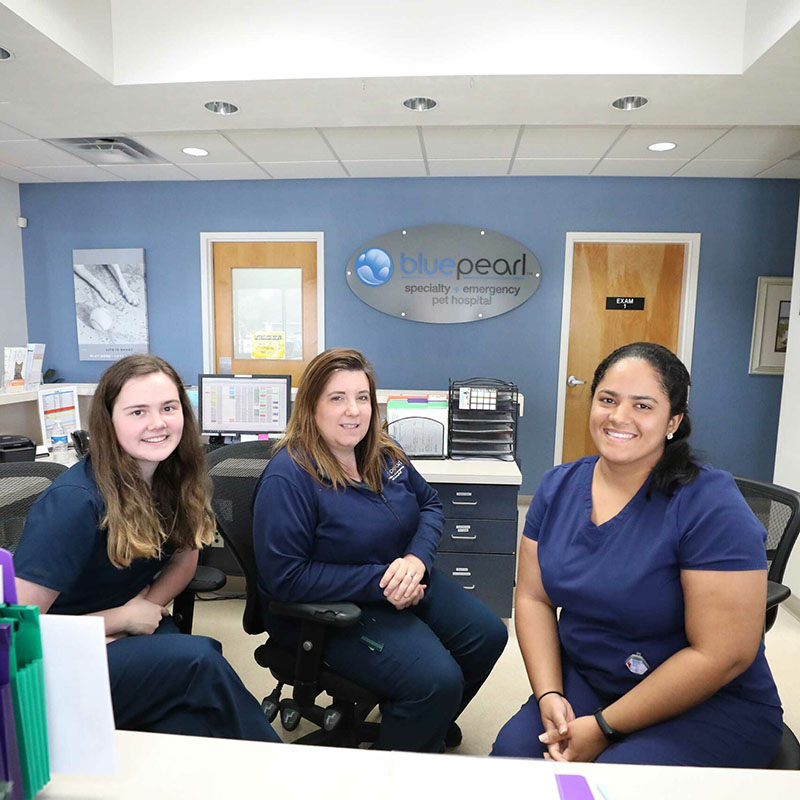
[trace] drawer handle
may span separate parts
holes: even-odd
[[[451,534],[451,539],[456,540],[466,540],[473,541],[477,539],[477,535],[461,535]]]
[[[454,494],[458,497],[472,497],[473,493],[470,491],[458,491]]]
[[[452,505],[461,506],[476,506],[478,503],[478,501],[456,501],[451,501]]]
[[[475,589],[475,584],[468,586],[463,586],[462,588],[468,591],[471,591]]]

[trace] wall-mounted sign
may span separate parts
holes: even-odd
[[[403,229],[384,234],[359,247],[347,263],[346,277],[349,287],[363,301],[379,311],[408,320],[436,323],[470,322],[497,316],[513,309],[525,302],[539,287],[541,268],[535,255],[516,240],[490,230],[456,225],[431,225]]]
[[[632,296],[622,297],[606,297],[606,310],[644,310],[645,298]]]

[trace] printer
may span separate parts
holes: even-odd
[[[0,463],[34,461],[36,454],[36,447],[32,440],[26,437],[19,435],[0,434]]]

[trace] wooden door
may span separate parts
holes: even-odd
[[[677,352],[681,307],[682,287],[686,244],[638,243],[576,242],[574,247],[567,368],[568,382],[565,401],[562,461],[567,462],[596,452],[589,433],[588,420],[591,401],[590,388],[595,368],[604,357],[621,345],[637,341],[656,342]],[[644,302],[641,311],[634,307]]]
[[[215,368],[222,374],[292,374],[293,386],[297,384],[305,366],[318,352],[317,329],[317,244],[312,241],[285,241],[281,242],[217,242],[213,243]]]

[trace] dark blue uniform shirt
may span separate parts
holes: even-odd
[[[438,495],[410,464],[395,462],[384,470],[382,492],[373,492],[364,484],[336,490],[322,485],[293,461],[286,449],[281,449],[271,461],[260,478],[254,501],[254,544],[259,576],[259,587],[263,595],[286,602],[343,601],[379,602],[385,600],[379,582],[387,567],[394,559],[409,554],[416,555],[430,570],[441,536],[444,517]]]
[[[97,527],[105,512],[104,503],[94,478],[90,461],[88,457],[60,475],[39,497],[28,515],[21,540],[14,556],[15,573],[18,577],[60,592],[49,612],[79,615],[116,607],[124,604],[152,582],[168,557],[166,552],[163,560],[138,558],[132,561],[129,567],[121,569],[114,567],[108,558],[106,531]]]
[[[765,530],[752,513],[729,474],[705,465],[696,481],[678,489],[671,498],[655,490],[647,498],[648,481],[614,518],[598,526],[591,521],[591,486],[596,455],[554,468],[545,475],[527,514],[524,534],[538,543],[538,556],[544,587],[553,605],[562,608],[558,630],[563,650],[596,691],[618,696],[628,691],[673,654],[688,645],[684,621],[685,606],[680,578],[680,570],[766,570]],[[751,667],[722,689],[753,700],[779,705],[776,689],[765,659],[763,642]],[[638,652],[650,669],[640,676],[632,672],[625,663]]]

